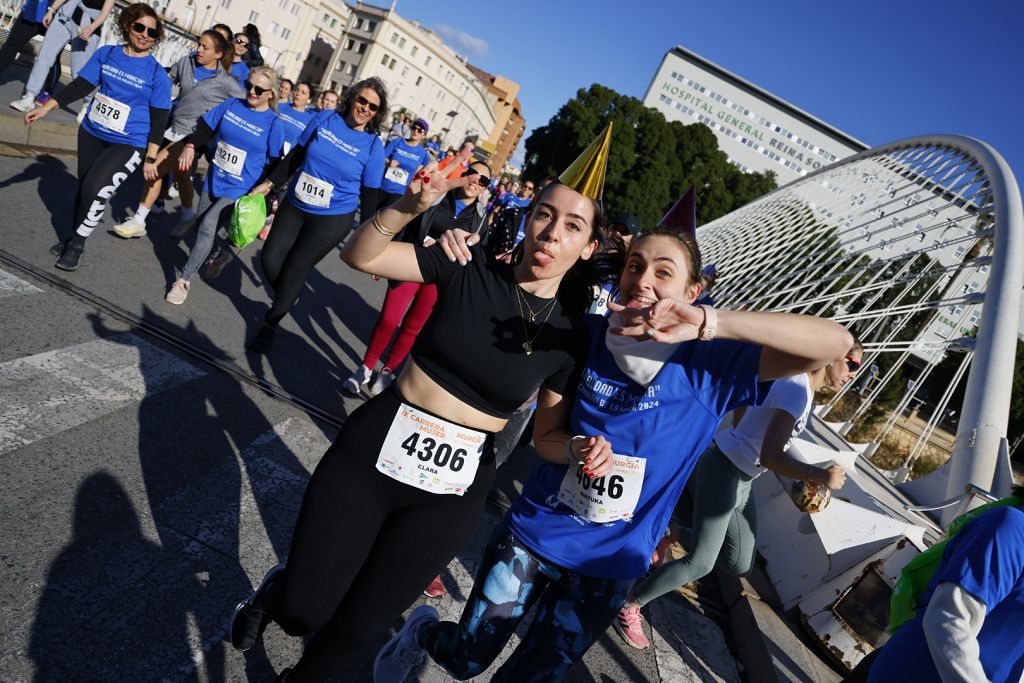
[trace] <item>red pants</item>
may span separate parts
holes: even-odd
[[[402,362],[408,354],[418,334],[429,317],[437,300],[437,290],[435,285],[405,282],[389,288],[386,294],[380,316],[373,330],[363,363],[365,367],[373,370],[397,328],[398,335],[384,364],[385,368],[394,371]]]

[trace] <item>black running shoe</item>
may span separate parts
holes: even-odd
[[[239,651],[245,652],[252,648],[261,637],[270,619],[263,608],[260,601],[261,596],[268,586],[281,575],[285,568],[285,564],[279,564],[268,571],[261,583],[251,595],[236,606],[230,627],[229,634],[232,646]]]
[[[266,324],[263,324],[248,345],[248,348],[253,352],[262,354],[267,352],[273,344],[276,328]]]
[[[71,239],[65,244],[61,254],[55,265],[59,269],[67,271],[74,271],[78,269],[81,263],[84,250],[84,241]]]
[[[66,245],[70,239],[70,238],[63,240],[54,245],[49,249],[49,253],[55,256],[61,256],[63,252]]]

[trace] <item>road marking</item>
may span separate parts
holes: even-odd
[[[0,364],[0,455],[80,425],[189,381],[205,376],[206,372],[130,333],[122,333],[111,337],[17,359]]]
[[[0,298],[29,294],[42,293],[41,289],[3,270],[0,270]]]

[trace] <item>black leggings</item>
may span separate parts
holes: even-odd
[[[42,23],[28,20],[24,16],[20,15],[12,24],[8,38],[0,48],[0,73],[6,70],[13,62],[18,54],[26,49],[33,37],[44,34],[46,30]],[[54,87],[59,80],[60,72],[60,62],[58,58],[55,62],[47,81],[45,89],[52,93]]]
[[[494,480],[493,436],[488,436],[476,478],[463,496],[433,494],[394,480],[375,469],[378,455],[401,401],[395,385],[361,406],[347,419],[333,444],[317,465],[307,488],[292,540],[283,580],[272,582],[262,602],[269,615],[291,636],[313,634],[289,681],[320,681],[341,675],[361,649],[415,601],[425,587],[470,539],[477,527],[488,492]]]
[[[311,270],[336,246],[342,242],[351,230],[354,212],[332,215],[311,214],[301,210],[286,199],[281,202],[268,238],[261,252],[262,267],[274,290],[274,300],[265,320],[267,325],[275,327],[288,312],[298,297]]]
[[[110,143],[94,136],[80,126],[78,134],[78,189],[74,206],[74,233],[82,238],[87,238],[103,219],[107,202],[123,181],[142,167],[144,149],[122,144]]]

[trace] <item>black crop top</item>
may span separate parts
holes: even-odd
[[[534,323],[526,323],[526,333],[532,341],[533,352],[528,356],[524,350],[524,327],[511,266],[495,259],[477,245],[471,249],[474,258],[465,266],[450,262],[441,248],[415,246],[418,263],[423,279],[438,286],[438,301],[432,314],[418,336],[412,350],[412,358],[424,372],[449,392],[477,410],[497,417],[508,418],[542,385],[561,395],[575,392],[589,345],[589,333],[581,321],[564,313],[559,302],[555,302],[546,323],[541,325],[549,300],[536,297],[522,290],[523,298],[535,312],[545,310]]]

